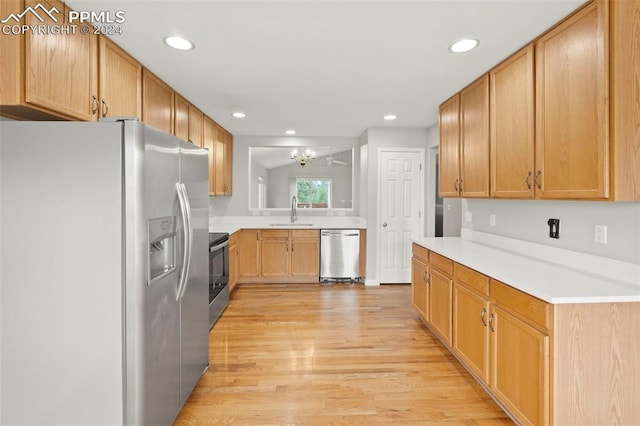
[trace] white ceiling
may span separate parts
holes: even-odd
[[[582,4],[585,0],[434,0],[412,1],[390,0],[313,1],[297,0],[282,1],[204,0],[171,1],[133,0],[66,0],[75,10],[125,12],[126,21],[122,26],[123,34],[111,38],[183,95],[235,135],[283,135],[286,129],[294,128],[300,136],[359,136],[367,127],[424,127],[437,122],[437,107],[444,100]],[[480,39],[480,47],[467,54],[450,54],[447,49],[450,44],[463,36]],[[186,52],[176,51],[163,44],[163,36],[181,34],[195,43],[195,50]],[[237,109],[246,112],[247,118],[240,120],[229,115]],[[388,113],[397,114],[398,119],[387,123],[381,118]]]

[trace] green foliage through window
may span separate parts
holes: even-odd
[[[299,178],[296,183],[297,189],[297,208],[331,208],[331,180],[322,178]]]

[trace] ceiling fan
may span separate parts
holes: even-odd
[[[334,158],[330,156],[326,158],[327,162],[327,166],[330,166],[335,163],[336,164],[344,166],[347,166],[348,164],[347,162],[340,160],[334,159]]]

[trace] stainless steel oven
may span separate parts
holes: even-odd
[[[229,289],[228,285],[229,279],[229,233],[209,233],[209,323],[211,328],[213,326],[227,306],[229,302]]]

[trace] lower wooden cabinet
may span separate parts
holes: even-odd
[[[452,291],[453,283],[451,278],[434,268],[430,264],[429,273],[429,321],[434,331],[438,333],[445,342],[449,345],[451,344],[452,303]]]
[[[549,424],[549,336],[528,324],[499,306],[492,305],[489,320],[489,326],[491,330],[491,389],[501,402],[524,424],[536,425]]]
[[[240,267],[239,244],[239,236],[241,232],[239,231],[230,235],[229,242],[229,292],[233,291],[239,280]]]
[[[240,260],[239,264],[240,274],[240,279],[256,277],[260,276],[260,230],[256,229],[244,229],[240,231],[239,242],[239,248]]]
[[[242,230],[240,240],[240,282],[314,282],[319,280],[319,230],[315,229],[253,229],[251,230]]]
[[[489,383],[489,330],[488,326],[489,312],[489,302],[488,297],[477,293],[456,281],[454,285],[453,304],[453,336],[452,345],[454,350],[467,366],[484,382]]]
[[[287,277],[289,274],[290,261],[289,248],[289,230],[261,230],[261,276],[266,277]]]
[[[412,260],[412,279],[411,283],[412,287],[412,303],[414,307],[420,314],[423,320],[428,321],[429,319],[429,281],[428,260],[429,252],[424,248],[416,244],[412,244],[412,251],[413,255]]]
[[[290,258],[291,256],[290,273],[291,277],[305,277],[313,279],[318,279],[319,275],[319,232],[316,230],[291,230]]]

